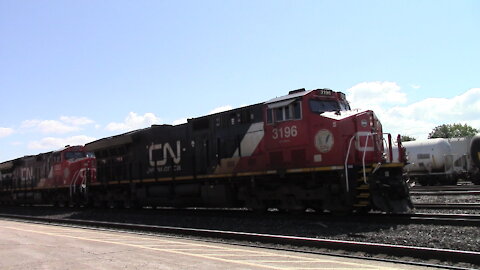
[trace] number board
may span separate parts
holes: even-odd
[[[329,89],[318,89],[317,91],[318,95],[328,96],[332,96],[333,95],[333,91]]]

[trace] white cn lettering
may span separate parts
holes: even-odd
[[[21,180],[28,180],[33,179],[33,168],[28,168],[24,167],[26,168],[21,168]]]
[[[170,156],[173,160],[175,164],[179,164],[181,160],[181,148],[180,141],[176,141],[176,156],[174,152],[174,151],[170,145],[169,143],[161,144],[154,144],[152,143],[149,147],[149,160],[150,166],[154,167],[156,163],[157,166],[162,166],[166,165],[167,161],[167,157]],[[156,150],[161,150],[163,147],[163,158],[160,160],[155,161],[153,158],[153,151]]]

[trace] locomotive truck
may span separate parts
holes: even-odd
[[[337,212],[378,210],[388,212],[406,212],[412,208],[407,185],[401,175],[405,160],[399,139],[396,144],[390,135],[383,133],[381,124],[372,110],[352,111],[343,93],[325,89],[310,90],[300,89],[265,102],[201,117],[188,119],[187,123],[178,125],[158,125],[98,140],[85,145],[85,151],[96,153],[96,176],[94,181],[86,181],[86,194],[73,198],[81,203],[87,204],[130,207],[142,205],[184,207],[241,207],[261,211],[271,208],[288,211],[301,211],[307,208]],[[393,147],[398,148],[394,158]]]

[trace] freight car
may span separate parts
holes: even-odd
[[[6,204],[19,203],[23,204],[48,203],[60,205],[66,205],[71,202],[85,200],[87,192],[87,187],[95,182],[95,159],[92,154],[86,152],[84,146],[68,146],[59,150],[41,154],[23,157],[6,162],[0,163],[0,203]]]
[[[343,93],[325,89],[310,90],[300,89],[266,102],[192,119],[181,125],[157,125],[88,143],[85,148],[96,155],[96,180],[87,182],[87,194],[83,203],[113,207],[119,206],[130,207],[144,205],[182,207],[242,207],[257,210],[272,208],[288,211],[300,211],[308,208],[338,212],[378,210],[389,212],[408,212],[412,207],[406,182],[402,178],[404,156],[400,146],[397,157],[392,156],[394,144],[390,135],[384,136],[380,122],[371,110],[352,111]]]
[[[448,139],[442,138],[405,142],[403,144],[406,150],[409,164],[404,167],[406,176],[410,179],[423,185],[455,185],[459,179],[468,180],[476,184],[480,184],[480,135],[472,137],[452,138]]]

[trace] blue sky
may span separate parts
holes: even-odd
[[[461,122],[480,128],[480,1],[214,1],[28,1],[0,0],[0,161],[56,149],[66,144],[79,144],[157,123],[180,123],[186,118],[204,115],[214,111],[265,101],[298,88],[328,88],[345,92],[353,107],[371,108],[376,111],[386,131],[424,138],[436,125]]]

